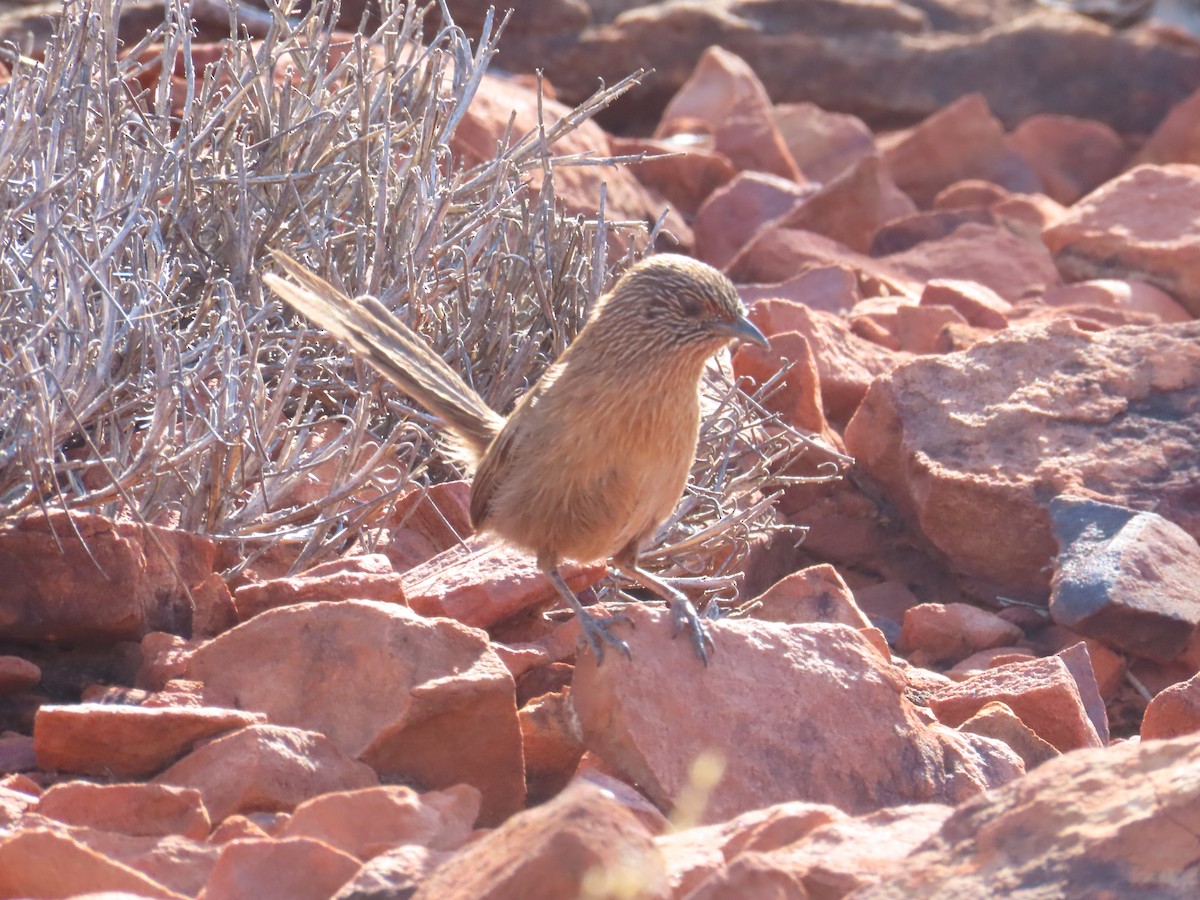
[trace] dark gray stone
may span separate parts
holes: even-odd
[[[1060,548],[1051,588],[1050,614],[1056,622],[1126,652],[1161,662],[1169,661],[1184,649],[1193,630],[1200,624],[1200,545],[1183,529],[1159,515],[1073,496],[1058,496],[1050,504],[1053,531]]]

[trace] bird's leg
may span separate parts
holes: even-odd
[[[623,621],[629,623],[629,617],[620,614],[604,618],[595,616],[587,611],[559,573],[557,566],[541,566],[542,570],[552,582],[559,593],[571,607],[594,654],[598,663],[603,662],[603,645],[607,643],[615,647],[625,655],[627,659],[632,660],[632,653],[626,641],[612,634],[609,630],[614,623]]]
[[[636,561],[637,553],[627,548],[611,560],[612,567],[630,580],[657,595],[667,603],[672,614],[673,624],[673,636],[677,636],[686,624],[689,629],[694,649],[703,663],[708,666],[708,651],[715,649],[712,638],[702,619],[689,599],[680,591],[638,566]]]

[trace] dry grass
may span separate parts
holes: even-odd
[[[606,261],[611,229],[641,231],[634,245],[646,246],[644,226],[561,215],[554,196],[554,168],[587,161],[555,159],[553,142],[632,85],[633,79],[602,92],[566,119],[502,142],[493,160],[472,169],[456,167],[448,146],[495,49],[495,27],[474,48],[451,23],[422,45],[422,17],[447,14],[392,4],[378,31],[338,44],[326,0],[303,18],[290,18],[290,3],[274,6],[262,40],[232,37],[219,60],[202,71],[193,66],[187,1],[172,0],[167,21],[138,48],[119,53],[110,1],[71,0],[44,61],[19,60],[0,105],[0,518],[54,505],[126,516],[244,542],[243,559],[283,540],[296,545],[298,570],[371,534],[406,485],[453,472],[437,451],[428,419],[320,335],[308,331],[261,287],[261,269],[271,247],[296,255],[352,293],[372,292],[410,321],[497,409],[505,409],[570,341],[592,301],[613,276]],[[803,439],[777,428],[768,442],[760,408],[716,373],[694,486],[650,558],[659,571],[699,577],[703,593],[728,593],[729,579],[750,542],[775,525],[769,497],[773,476],[806,450]],[[160,59],[180,61],[179,77],[143,91]],[[520,175],[535,167],[548,173],[540,192],[527,191]]]

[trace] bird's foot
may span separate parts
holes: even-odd
[[[632,661],[632,652],[627,642],[613,634],[610,630],[614,624],[629,624],[632,628],[633,622],[629,616],[620,613],[602,617],[595,616],[580,606],[575,612],[583,633],[596,658],[597,664],[603,663],[604,644],[611,645],[621,652],[628,660]]]
[[[692,643],[696,653],[706,667],[709,661],[708,653],[716,648],[704,621],[686,597],[679,596],[668,601],[673,620],[672,631],[673,637],[677,637],[686,625],[690,633]]]

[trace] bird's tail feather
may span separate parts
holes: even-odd
[[[470,462],[477,462],[504,425],[504,419],[487,405],[483,399],[433,351],[425,340],[390,313],[381,303],[369,296],[352,299],[287,255],[273,250],[273,257],[293,281],[268,273],[263,276],[267,285],[298,312],[336,337],[344,341],[378,372],[444,422],[459,440]]]

